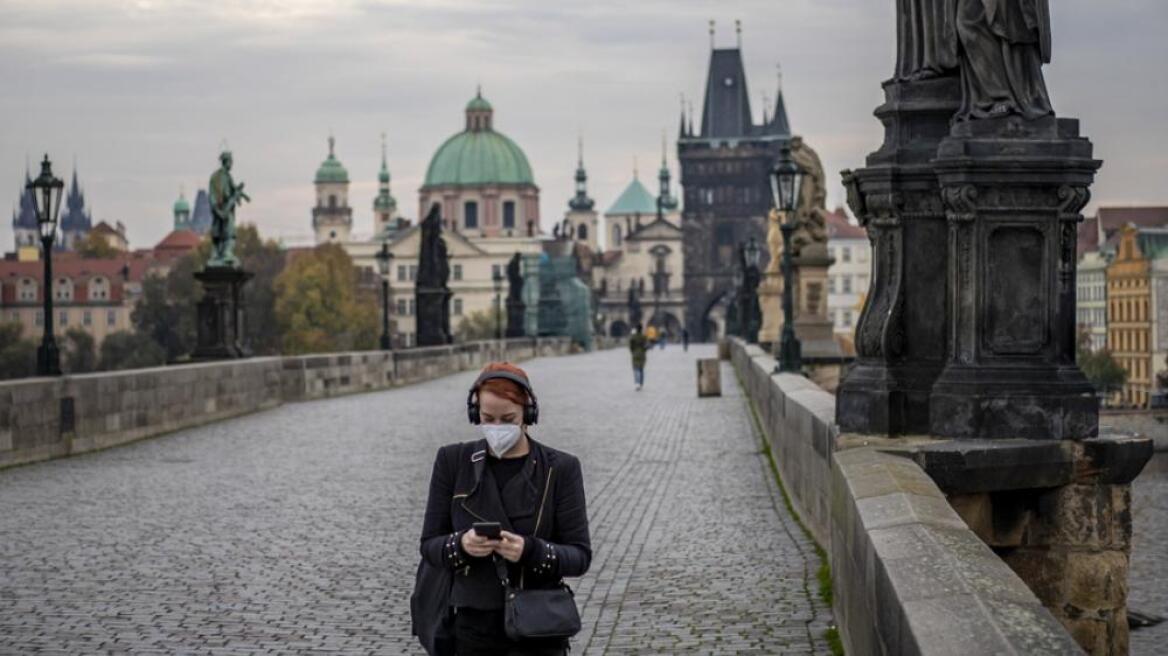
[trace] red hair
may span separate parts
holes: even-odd
[[[492,379],[482,383],[479,392],[488,391],[498,396],[521,406],[525,405],[528,399],[526,391],[518,384],[513,381],[505,379]],[[524,370],[508,362],[491,362],[484,367],[481,373],[498,372],[506,372],[522,378],[530,383],[528,376]]]

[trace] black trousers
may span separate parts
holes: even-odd
[[[562,656],[566,654],[567,641],[562,639],[546,639],[514,641],[507,637],[504,626],[503,610],[483,610],[461,607],[456,610],[454,625],[455,647],[457,656]]]

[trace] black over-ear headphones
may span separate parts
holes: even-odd
[[[481,423],[479,398],[478,397],[479,391],[483,383],[493,379],[509,380],[519,385],[526,392],[526,399],[523,412],[523,424],[528,426],[537,424],[539,415],[538,401],[529,382],[523,377],[504,371],[490,371],[480,375],[469,391],[467,399],[467,412],[470,423],[477,425]]]

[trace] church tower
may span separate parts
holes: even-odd
[[[79,185],[75,166],[69,191],[65,201],[66,207],[59,220],[62,237],[59,248],[68,251],[76,250],[92,228],[92,218],[90,212],[86,209],[84,196]]]
[[[598,215],[594,208],[594,200],[587,195],[587,177],[582,158],[582,138],[578,143],[578,164],[575,174],[575,196],[568,201],[569,209],[565,218],[565,228],[573,242],[585,245],[595,252],[599,251],[598,234]]]
[[[313,226],[317,244],[328,243],[343,243],[349,241],[352,224],[352,212],[348,202],[349,177],[346,169],[335,156],[335,139],[330,135],[328,140],[329,152],[327,157],[317,170],[314,181],[316,193],[316,205],[312,211]]]
[[[33,249],[39,248],[41,243],[34,198],[27,186],[32,180],[26,168],[25,184],[21,186],[19,196],[19,205],[13,211],[12,225],[15,236],[15,244],[17,252],[26,247]]]
[[[711,21],[711,50],[699,132],[687,127],[678,140],[678,153],[684,201],[681,224],[684,234],[686,320],[690,335],[701,342],[716,339],[724,330],[724,314],[727,300],[732,294],[736,247],[753,236],[765,244],[765,218],[772,204],[767,173],[784,145],[792,138],[782,93],[778,93],[773,115],[756,124],[752,116],[740,44],[733,48],[713,48],[713,25]]]
[[[390,175],[387,164],[386,144],[385,135],[382,133],[382,154],[381,167],[378,175],[379,185],[379,191],[373,203],[374,221],[374,229],[375,235],[386,236],[399,227],[397,220],[398,216],[396,200],[392,195],[390,189]]]
[[[173,205],[173,230],[192,230],[191,219],[191,207],[185,196],[184,192],[180,188],[180,195]]]

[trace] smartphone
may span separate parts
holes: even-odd
[[[493,539],[499,539],[501,535],[501,526],[499,522],[477,522],[472,525],[477,535]]]

